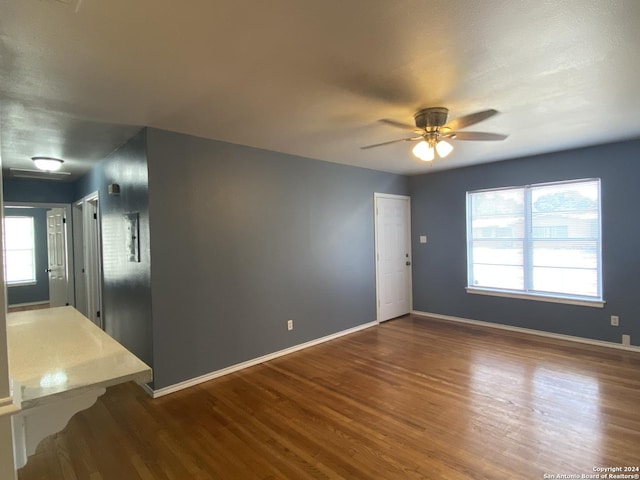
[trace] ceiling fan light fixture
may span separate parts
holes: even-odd
[[[440,140],[436,145],[436,150],[439,156],[439,157],[444,158],[448,155],[453,151],[453,146],[449,143],[443,140]]]
[[[435,153],[433,147],[429,145],[427,141],[423,140],[416,144],[412,151],[415,156],[424,161],[433,161],[435,157]]]
[[[32,157],[35,166],[40,170],[44,171],[51,172],[59,170],[64,162],[60,159],[49,157]]]
[[[456,131],[463,129],[492,117],[500,112],[494,109],[488,109],[463,116],[447,122],[448,109],[443,107],[422,108],[414,115],[415,127],[392,119],[379,119],[385,124],[411,131],[413,136],[360,147],[362,149],[367,149],[384,146],[401,142],[420,140],[411,151],[418,158],[426,162],[431,162],[438,157],[442,159],[450,155],[454,148],[447,140],[484,141],[497,141],[504,140],[509,136],[501,134],[482,132]]]

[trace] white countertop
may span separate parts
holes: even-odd
[[[132,380],[140,384],[150,382],[152,378],[151,370],[148,366],[72,307],[54,308],[12,313],[7,315],[8,352],[10,377],[19,387],[23,409],[79,393],[89,388],[106,387]]]

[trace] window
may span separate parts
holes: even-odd
[[[600,202],[600,179],[590,179],[566,182],[467,192],[468,292],[532,298],[582,304],[602,304]]]
[[[30,284],[36,283],[34,235],[34,222],[33,217],[6,217],[4,220],[5,259],[6,283],[10,286]]]

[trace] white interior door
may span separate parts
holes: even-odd
[[[97,195],[87,199],[83,203],[83,252],[84,274],[87,312],[86,316],[99,326],[100,328],[104,328],[102,315],[101,296],[102,286],[100,225],[98,220],[99,206],[99,200]]]
[[[69,304],[68,297],[68,276],[66,252],[65,209],[61,208],[55,208],[47,211],[47,232],[48,254],[49,289],[50,305],[52,307],[64,306]]]
[[[85,269],[84,262],[83,206],[84,204],[81,200],[72,206],[72,219],[73,226],[72,230],[73,248],[73,276],[75,280],[75,308],[87,317],[86,283],[84,280]]]
[[[411,292],[411,256],[410,233],[410,201],[409,197],[393,195],[375,194],[376,271],[377,291],[378,321],[383,321],[409,313],[412,307]]]

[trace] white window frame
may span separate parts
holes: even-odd
[[[7,233],[6,220],[13,218],[13,219],[17,218],[31,221],[31,229],[32,233],[31,242],[31,249],[24,248],[18,250],[30,250],[32,258],[32,274],[31,279],[20,281],[11,281],[7,278],[5,279],[7,287],[31,286],[37,284],[35,249],[36,249],[35,242],[35,221],[33,216],[27,216],[12,215],[4,218],[5,222],[3,232],[6,237]],[[5,238],[4,246],[5,266],[9,265],[7,257],[10,250],[6,247],[7,243]],[[18,249],[13,249],[10,251],[17,250]]]
[[[600,188],[601,183],[599,178],[582,179],[517,186],[489,189],[468,191],[466,196],[467,206],[467,229],[466,233],[467,249],[467,293],[550,302],[603,308],[606,303],[603,299],[602,272],[602,220]],[[473,244],[472,231],[472,225],[471,196],[477,193],[502,191],[506,190],[525,189],[525,201],[523,206],[525,222],[525,229],[523,245],[523,255],[525,259],[524,270],[524,279],[530,279],[532,266],[526,259],[531,257],[532,249],[531,226],[531,192],[534,188],[552,185],[571,184],[577,184],[585,182],[598,182],[598,228],[597,251],[597,296],[586,296],[556,293],[539,292],[528,290],[527,280],[523,290],[485,287],[472,285],[472,273],[473,259],[472,248]]]

